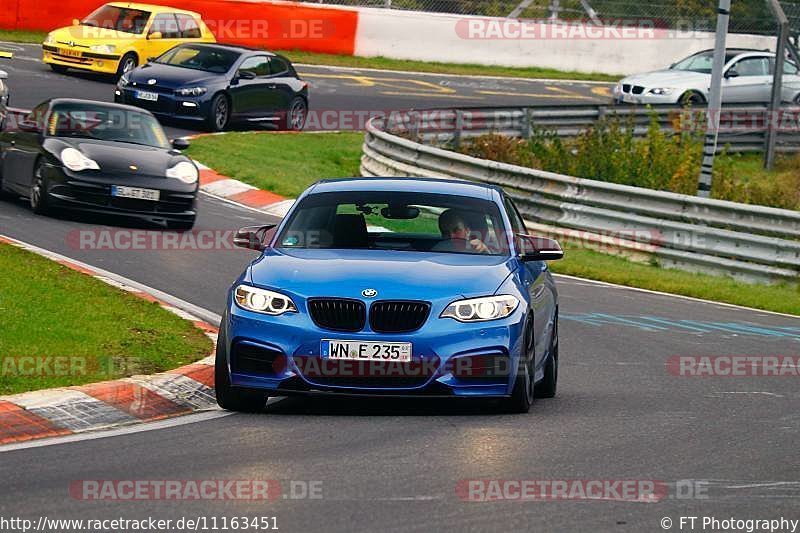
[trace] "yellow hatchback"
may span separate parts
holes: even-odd
[[[58,29],[48,34],[43,44],[43,59],[55,72],[63,72],[71,68],[120,76],[124,73],[182,43],[199,42],[212,43],[217,41],[198,13],[162,6],[120,2],[113,2],[102,6],[82,20],[75,19],[72,26]]]

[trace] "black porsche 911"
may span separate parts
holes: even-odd
[[[199,172],[194,162],[179,151],[188,147],[188,141],[180,139],[169,142],[163,129],[151,113],[129,106],[84,100],[59,98],[48,100],[38,105],[20,122],[0,133],[0,192],[10,193],[29,198],[33,211],[40,214],[59,208],[95,213],[115,214],[177,229],[191,229],[195,223]]]
[[[301,130],[305,124],[308,108],[308,83],[300,79],[289,59],[270,52],[238,46],[206,43],[192,43],[179,45],[122,76],[115,90],[115,101],[144,108],[159,116],[185,121],[193,121],[212,131],[221,131],[234,122],[276,126],[284,130]]]

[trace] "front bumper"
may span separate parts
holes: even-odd
[[[43,45],[43,62],[49,64],[107,74],[114,74],[117,72],[120,56],[115,54],[102,54],[90,52],[80,52],[80,57],[65,55],[64,50],[55,46],[47,45]]]
[[[624,104],[645,105],[649,104],[656,105],[673,104],[677,103],[680,93],[676,91],[671,92],[670,94],[658,95],[650,93],[650,88],[644,88],[640,94],[634,94],[633,87],[629,88],[628,92],[624,91],[621,85],[616,85],[613,90],[613,99],[616,104]]]
[[[197,97],[185,97],[179,96],[170,91],[158,90],[158,101],[144,100],[136,97],[136,93],[139,89],[128,86],[124,87],[116,86],[114,100],[117,103],[136,106],[149,111],[155,115],[179,120],[200,121],[205,120],[209,113],[210,103],[205,97],[205,95]],[[140,90],[148,91],[148,87],[144,87]]]
[[[519,309],[507,318],[491,322],[466,324],[449,319],[440,319],[434,309],[424,326],[413,333],[381,334],[370,331],[369,326],[357,333],[343,333],[322,329],[315,325],[307,313],[304,303],[296,302],[300,312],[273,317],[241,309],[230,301],[220,336],[227,358],[232,386],[260,390],[270,395],[315,394],[335,394],[347,396],[434,396],[496,398],[507,397],[512,390],[522,349],[525,314]],[[384,363],[360,361],[334,361],[322,356],[320,344],[323,339],[375,342],[411,342],[413,347],[411,363]]]
[[[53,207],[86,212],[120,215],[157,224],[172,222],[188,222],[196,217],[197,183],[191,185],[179,183],[164,178],[142,177],[135,178],[114,176],[103,173],[77,173],[60,166],[46,165],[45,170],[48,200]],[[120,185],[160,190],[160,201],[154,201],[114,197],[110,194],[112,185]]]

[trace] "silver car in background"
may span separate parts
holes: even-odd
[[[614,103],[645,104],[687,104],[702,105],[708,101],[714,50],[706,50],[692,55],[672,65],[668,69],[630,76],[621,80],[613,89]],[[770,52],[745,49],[726,49],[722,95],[723,103],[765,103],[770,101],[776,54]],[[800,74],[796,65],[790,61],[784,59],[783,102],[800,103]]]

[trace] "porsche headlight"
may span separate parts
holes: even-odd
[[[92,52],[104,54],[114,54],[116,51],[116,45],[100,44],[102,45],[93,45],[89,47]]]
[[[170,178],[175,178],[180,180],[185,183],[190,184],[197,182],[199,173],[195,165],[187,161],[182,161],[171,167],[166,170],[166,176]]]
[[[239,306],[247,310],[272,315],[281,315],[288,312],[297,312],[294,302],[288,297],[279,293],[246,285],[239,285],[235,290],[234,295],[234,299]]]
[[[649,91],[651,94],[658,95],[667,95],[671,94],[674,90],[673,88],[654,88]]]
[[[519,301],[516,297],[509,295],[500,295],[480,298],[459,300],[453,302],[444,310],[440,316],[442,318],[452,318],[461,322],[474,322],[489,321],[504,318],[510,315],[517,308]]]
[[[177,95],[184,96],[199,96],[204,94],[207,92],[207,88],[203,87],[191,87],[187,88],[182,88],[175,91]]]
[[[87,157],[78,150],[73,148],[66,148],[60,152],[60,158],[65,167],[66,167],[70,170],[77,172],[90,169],[99,170],[100,168],[97,162]]]

